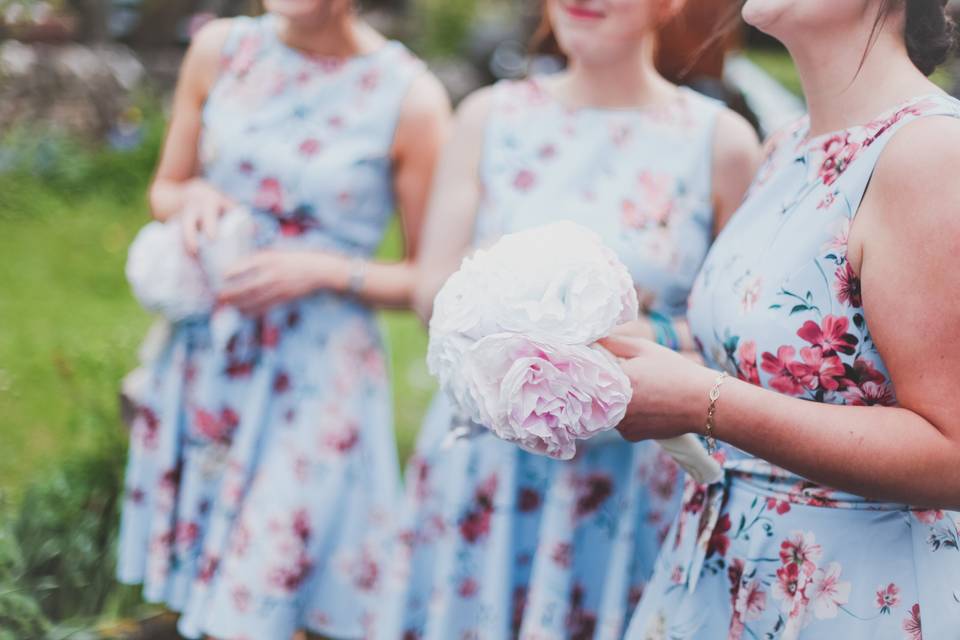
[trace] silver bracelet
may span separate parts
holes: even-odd
[[[367,266],[366,260],[359,258],[352,258],[350,261],[349,275],[347,285],[347,292],[353,295],[359,295],[362,291],[365,281]]]

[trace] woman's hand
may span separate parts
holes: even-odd
[[[183,185],[183,194],[182,199],[184,206],[178,217],[181,221],[184,245],[189,255],[196,256],[199,248],[199,239],[201,232],[210,240],[215,238],[220,217],[229,210],[235,206],[235,202],[205,181],[200,179],[192,179]]]
[[[636,327],[630,323],[617,328],[611,336],[599,342],[619,359],[621,367],[631,381],[633,395],[625,418],[617,428],[622,436],[629,441],[670,438],[693,432],[700,432],[699,426],[705,420],[708,404],[708,394],[718,374],[685,356],[645,339],[636,337]]]
[[[220,302],[234,306],[246,315],[255,316],[261,315],[270,308],[306,296],[323,289],[340,289],[349,278],[349,266],[345,258],[315,251],[287,251],[265,250],[241,260],[226,273],[226,284],[219,297]]]

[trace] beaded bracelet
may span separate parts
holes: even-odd
[[[362,291],[365,281],[367,262],[361,258],[352,258],[350,264],[350,269],[347,287],[347,292],[352,295],[359,295]]]

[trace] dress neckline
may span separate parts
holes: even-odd
[[[809,150],[819,147],[836,138],[845,136],[858,131],[867,131],[880,129],[889,121],[894,119],[899,120],[898,114],[905,112],[927,101],[937,101],[949,97],[943,92],[928,92],[905,99],[885,109],[866,123],[855,124],[847,127],[826,132],[810,137],[810,120],[809,115],[804,116],[801,126],[796,131],[798,150]]]
[[[326,67],[343,68],[349,66],[354,66],[378,58],[397,45],[396,41],[387,39],[378,47],[368,52],[345,56],[328,55],[312,53],[292,46],[285,42],[280,35],[278,17],[267,12],[262,18],[264,29],[270,41],[281,50],[294,57],[306,62]]]
[[[686,103],[692,90],[686,87],[678,86],[669,100],[641,105],[625,107],[607,107],[585,106],[573,107],[565,104],[544,84],[542,76],[529,76],[527,81],[535,92],[542,97],[544,103],[548,104],[568,116],[644,116],[654,114],[662,114]]]

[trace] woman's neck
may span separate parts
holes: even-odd
[[[863,54],[870,32],[841,36],[825,33],[813,41],[788,45],[802,83],[810,116],[810,135],[814,136],[866,123],[887,109],[913,97],[938,90],[910,61],[900,35],[884,28],[865,58]]]
[[[309,55],[324,57],[344,58],[369,53],[382,44],[383,38],[351,13],[341,16],[333,16],[315,23],[294,21],[278,16],[276,21],[277,35],[285,45]]]
[[[651,39],[630,55],[626,55],[615,62],[593,63],[572,58],[567,71],[557,85],[558,97],[570,108],[593,108],[626,109],[640,107],[668,100],[675,95],[676,87],[668,82],[656,71],[653,61],[653,44]]]

